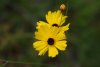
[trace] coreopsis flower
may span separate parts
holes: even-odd
[[[55,12],[48,11],[48,14],[46,14],[46,23],[45,21],[41,21],[37,22],[37,28],[36,26],[37,31],[35,33],[35,38],[37,41],[33,43],[33,47],[39,52],[38,55],[43,55],[47,52],[48,52],[48,56],[51,57],[57,57],[55,56],[59,54],[58,50],[64,51],[66,49],[67,45],[66,37],[65,34],[65,30],[66,32],[69,28],[70,23],[66,24],[68,25],[63,26],[63,23],[64,25],[66,18],[69,16],[65,16],[62,14],[62,10],[57,10],[59,11],[53,11]],[[65,7],[65,5],[61,5],[60,8],[60,9],[64,9]]]
[[[46,18],[47,22],[41,21],[37,22],[37,29],[40,28],[41,25],[45,25],[59,27],[60,29],[60,30],[64,32],[68,30],[69,28],[70,23],[64,26],[62,26],[68,16],[64,16],[61,12],[60,10],[53,12],[51,12],[50,10],[46,16]]]
[[[57,57],[55,56],[59,54],[58,50],[64,51],[66,49],[67,45],[66,43],[67,43],[65,34],[61,31],[60,32],[60,28],[46,25],[41,25],[39,29],[38,27],[38,29],[35,33],[35,37],[37,40],[37,41],[33,43],[33,47],[38,51],[39,51],[38,55],[43,55],[47,52],[48,52],[48,56],[51,57]]]

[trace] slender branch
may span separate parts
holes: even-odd
[[[8,63],[8,62],[7,60],[4,64],[3,62],[3,67],[7,65]]]
[[[30,62],[26,62],[18,61],[6,60],[0,59],[0,62],[2,62],[2,65],[5,66],[9,63],[20,64],[30,64],[34,65],[32,64],[39,65],[43,65],[48,66],[49,64],[36,63],[37,62],[34,63]]]

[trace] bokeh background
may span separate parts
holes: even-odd
[[[42,67],[100,67],[100,25],[100,0],[0,0],[0,67]],[[34,32],[36,31],[35,26],[36,28],[36,22],[40,20],[46,21],[45,16],[49,10],[50,10],[54,11],[59,9],[59,7],[62,3],[66,4],[68,6],[68,10],[66,15],[68,15],[68,19],[67,19],[65,24],[69,23],[69,22],[71,23],[70,28],[70,30],[66,33],[68,42],[68,46],[65,52],[60,52],[60,54],[55,58],[48,58],[47,55],[43,56],[38,56],[37,53],[32,46],[33,42],[35,41],[34,38]]]

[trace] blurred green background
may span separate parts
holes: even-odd
[[[100,19],[100,0],[0,0],[0,67],[42,67],[100,67],[100,42],[99,44],[100,38]],[[65,24],[69,23],[69,22],[71,23],[70,28],[70,30],[66,33],[68,41],[68,46],[66,51],[64,52],[60,52],[60,54],[55,58],[48,58],[47,55],[43,56],[38,56],[37,53],[32,46],[32,45],[34,41],[34,35],[36,24],[37,21],[41,20],[46,21],[45,16],[49,10],[50,10],[54,11],[59,9],[59,6],[63,3],[67,5],[68,5],[68,13],[67,11],[68,18]],[[14,61],[16,62],[11,62]],[[18,62],[20,63],[15,63]]]

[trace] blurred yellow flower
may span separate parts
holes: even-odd
[[[68,28],[70,24],[70,23],[65,26],[62,26],[68,16],[64,16],[61,12],[60,10],[53,12],[51,12],[50,10],[46,16],[47,23],[43,21],[41,21],[37,22],[37,28],[36,26],[37,29],[40,28],[41,24],[42,25],[55,26],[60,28],[63,32],[67,31],[69,28]],[[62,30],[62,29],[63,29],[64,30]]]
[[[65,21],[65,19],[69,16],[64,16],[59,9],[58,11],[52,12],[50,10],[46,16],[46,19],[48,23],[52,26],[61,26]]]
[[[39,31],[35,32],[35,38],[39,41],[37,41],[33,43],[33,47],[38,51],[39,51],[39,54],[37,55],[44,55],[48,50],[48,56],[51,57],[56,57],[57,54],[58,56],[59,51],[58,53],[58,49],[62,51],[64,51],[66,49],[67,45],[66,42],[68,41],[65,40],[66,38],[65,34],[60,31],[60,28],[51,26],[50,28],[48,25],[41,25],[40,29],[39,27],[38,30]]]

